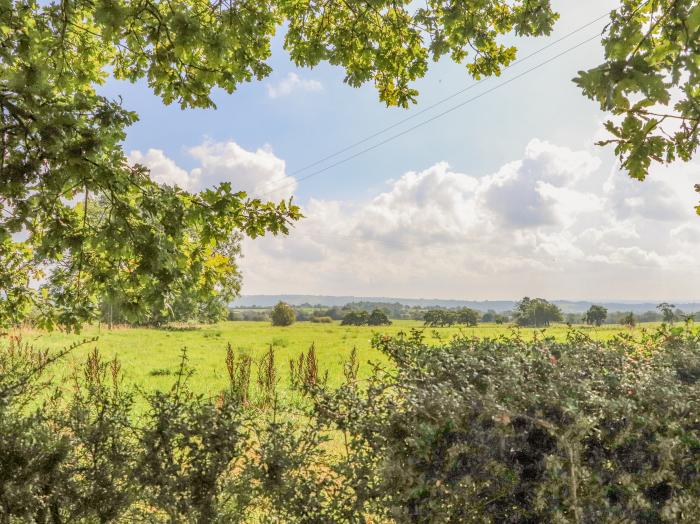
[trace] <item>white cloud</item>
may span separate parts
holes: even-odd
[[[583,178],[590,176],[598,170],[601,161],[586,152],[576,152],[534,139],[528,145],[523,159],[506,165],[494,175],[487,177],[484,182],[484,193],[488,207],[497,212],[504,225],[510,227],[533,227],[560,224],[575,212],[597,211],[601,205],[595,195],[587,195],[575,190],[575,183]]]
[[[129,154],[128,159],[130,163],[134,164],[138,163],[149,168],[151,178],[158,183],[173,186],[177,186],[186,190],[191,190],[193,181],[187,171],[178,167],[176,163],[165,155],[164,151],[157,149],[150,149],[144,154],[138,150],[134,150]]]
[[[419,171],[411,171],[388,183],[388,188],[364,202],[343,202],[312,199],[304,208],[305,219],[300,222],[290,236],[246,241],[243,263],[245,293],[302,293],[497,299],[531,295],[571,298],[686,299],[700,288],[700,241],[700,219],[692,215],[692,179],[698,167],[653,174],[641,185],[623,173],[603,171],[600,160],[589,151],[574,151],[533,139],[521,160],[510,162],[492,174],[480,177],[453,171],[445,161]]]
[[[190,149],[189,152],[202,166],[191,170],[191,176],[197,179],[199,188],[212,187],[221,182],[228,181],[233,183],[234,188],[239,188],[248,192],[253,195],[274,200],[291,196],[296,188],[296,179],[285,175],[285,162],[274,154],[269,146],[252,151],[247,151],[234,142],[208,142]]]
[[[188,150],[189,155],[198,161],[199,166],[188,172],[181,168],[161,150],[151,149],[145,154],[137,150],[130,153],[129,162],[139,163],[149,168],[153,179],[158,183],[178,186],[183,189],[194,192],[214,187],[223,182],[230,182],[234,190],[246,191],[250,195],[269,200],[277,200],[290,197],[296,188],[296,179],[285,174],[285,162],[274,154],[269,146],[250,151],[243,148],[233,141],[223,142],[214,142],[208,141]]]
[[[315,92],[319,92],[323,90],[323,85],[319,81],[311,79],[304,79],[294,72],[290,72],[276,84],[267,84],[267,93],[269,98],[274,99],[290,95],[295,91]]]
[[[521,159],[507,163],[493,173],[482,176],[457,172],[444,161],[388,180],[386,188],[365,201],[334,201],[313,198],[303,207],[306,218],[299,222],[289,237],[268,237],[245,242],[242,264],[245,293],[303,293],[498,299],[530,295],[567,298],[694,299],[700,284],[700,219],[694,215],[698,166],[691,164],[655,169],[644,182],[638,182],[615,169],[602,169],[600,160],[589,151],[576,151],[533,139]],[[235,189],[273,200],[289,197],[296,188],[296,180],[286,174],[285,163],[268,146],[248,151],[236,143],[207,141],[187,151],[197,165],[189,171],[181,168],[161,150],[133,151],[129,160],[149,166],[154,180],[195,192],[228,181]]]

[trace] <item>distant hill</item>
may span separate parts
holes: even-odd
[[[482,311],[493,310],[497,312],[502,312],[514,309],[516,301],[512,300],[483,301],[465,300],[421,299],[412,299],[385,297],[325,296],[321,295],[244,295],[234,301],[231,307],[245,308],[256,307],[270,307],[281,301],[297,306],[304,304],[318,305],[326,307],[339,306],[354,302],[367,302],[398,303],[409,306],[434,307],[468,307]],[[584,313],[593,303],[602,305],[612,312],[618,311],[640,313],[655,310],[657,303],[628,301],[604,302],[553,300],[565,313]],[[680,309],[686,312],[693,312],[700,311],[700,301],[691,303],[673,303]]]

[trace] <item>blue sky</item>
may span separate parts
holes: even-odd
[[[474,83],[463,67],[446,60],[433,64],[427,76],[416,85],[420,92],[419,104],[410,110],[384,107],[371,85],[356,89],[342,84],[343,70],[327,65],[298,71],[290,62],[277,39],[270,64],[275,70],[267,80],[241,86],[235,94],[215,93],[216,110],[182,110],[177,106],[164,106],[145,85],[111,81],[101,90],[109,96],[122,95],[125,107],[138,112],[141,120],[130,129],[125,145],[133,160],[150,166],[157,180],[196,189],[228,179],[253,193],[276,189],[270,196],[285,197],[292,193],[308,215],[290,238],[246,241],[243,261],[244,293],[303,293],[480,299],[514,298],[525,294],[569,299],[697,299],[700,273],[692,264],[700,219],[692,219],[692,181],[698,181],[694,164],[663,170],[642,187],[616,172],[612,151],[592,145],[602,135],[601,124],[606,117],[571,82],[577,71],[599,64],[602,55],[599,41],[591,42],[537,70],[391,142],[307,180],[298,179],[487,90],[602,31],[604,19],[543,52],[404,125],[330,161],[298,174],[300,168],[397,122]],[[562,15],[551,38],[518,40],[519,56],[525,56],[609,11],[617,1],[596,0],[584,2],[553,2]]]

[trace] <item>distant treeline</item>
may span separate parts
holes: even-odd
[[[639,323],[662,322],[672,323],[691,319],[700,321],[700,311],[688,312],[668,303],[659,304],[656,309],[640,313],[629,311],[610,311],[601,305],[593,305],[584,313],[565,312],[556,304],[541,298],[524,297],[512,310],[498,312],[494,309],[482,310],[461,306],[449,307],[408,305],[398,302],[355,301],[341,306],[329,306],[307,303],[288,306],[293,309],[296,321],[325,322],[342,321],[350,315],[347,323],[356,325],[363,322],[377,311],[391,320],[413,320],[425,322],[426,326],[435,327],[458,325],[475,325],[479,323],[515,324],[525,326],[544,326],[554,323],[579,324],[617,324],[634,325]],[[154,310],[147,314],[134,315],[125,304],[104,298],[100,306],[99,320],[105,324],[157,326],[172,322],[214,323],[222,320],[271,322],[272,307],[267,306],[238,308],[228,307],[220,300],[199,300],[195,297],[180,297],[171,304],[166,314],[159,310]]]
[[[414,320],[424,322],[427,327],[443,327],[456,325],[473,326],[481,323],[513,324],[522,326],[543,327],[555,323],[600,325],[605,324],[635,325],[639,323],[658,322],[674,323],[691,319],[700,321],[700,311],[688,312],[666,302],[660,304],[653,310],[640,313],[629,311],[610,311],[601,305],[591,305],[585,313],[564,312],[558,305],[541,298],[524,297],[509,311],[498,312],[492,309],[484,311],[467,307],[443,307],[408,305],[398,302],[355,301],[342,306],[327,306],[309,303],[293,306],[280,302],[293,311],[291,321],[327,322],[336,321],[343,322],[347,325],[382,325],[391,320]],[[104,300],[101,306],[100,320],[106,324],[147,325],[160,325],[171,322],[213,323],[222,320],[272,322],[272,307],[229,308],[220,301],[202,301],[192,297],[182,297],[174,302],[167,315],[153,314],[141,317],[137,322],[125,310],[124,304]]]
[[[390,320],[414,320],[423,321],[427,326],[434,327],[457,325],[475,325],[481,322],[502,324],[509,323],[525,326],[545,326],[555,323],[600,325],[605,324],[624,324],[631,325],[650,322],[679,322],[691,319],[700,321],[700,312],[685,312],[671,304],[665,303],[657,305],[657,310],[640,313],[621,311],[609,311],[602,306],[592,305],[586,313],[565,313],[556,305],[544,299],[524,297],[512,311],[498,312],[491,310],[484,311],[463,307],[454,308],[410,306],[399,303],[373,302],[364,301],[329,307],[318,304],[305,303],[298,306],[293,306],[297,321],[327,322],[329,320],[342,321],[347,318],[354,319],[380,310]],[[271,308],[267,307],[230,308],[227,319],[237,321],[270,321]]]

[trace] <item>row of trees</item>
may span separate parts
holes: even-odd
[[[374,309],[370,314],[363,310],[357,311],[352,311],[346,315],[342,320],[341,325],[348,326],[360,326],[364,325],[373,326],[391,325],[391,321],[383,310],[378,309]]]
[[[390,325],[391,323],[385,311],[378,309],[374,309],[369,313],[363,310],[352,310],[346,313],[342,318],[341,324],[347,326],[360,326],[364,325],[375,326]],[[294,323],[299,317],[298,312],[291,306],[284,302],[279,302],[273,309],[270,316],[273,326],[288,326]],[[325,322],[332,322],[333,318],[329,316],[319,315],[308,317],[308,321]]]
[[[632,312],[617,312],[609,313],[605,307],[598,305],[592,305],[582,318],[585,323],[599,326],[607,321],[611,323],[633,326],[640,322],[656,322],[660,321],[671,324],[677,321],[700,320],[700,312],[692,313],[686,313],[678,308],[673,304],[664,302],[656,306],[657,311],[650,311],[642,313],[636,315]]]
[[[677,321],[700,319],[700,313],[685,313],[672,304],[665,302],[658,305],[656,312],[650,311],[636,315],[632,312],[619,312],[609,313],[607,309],[600,305],[591,305],[584,315],[569,314],[564,315],[559,307],[541,298],[532,299],[526,297],[517,304],[513,317],[518,325],[533,326],[547,326],[554,322],[576,323],[581,321],[587,324],[599,326],[607,322],[632,326],[640,322],[652,322],[661,321],[671,324]]]
[[[658,305],[657,310],[636,314],[629,312],[610,312],[602,305],[591,305],[584,314],[570,313],[564,314],[559,307],[544,299],[526,297],[517,303],[514,311],[501,313],[490,310],[485,313],[469,308],[450,309],[446,308],[437,308],[429,309],[410,307],[411,312],[417,316],[427,327],[444,327],[458,325],[475,326],[480,322],[494,322],[500,325],[511,320],[519,326],[545,327],[557,322],[565,322],[569,324],[585,323],[591,325],[600,326],[605,323],[631,326],[644,322],[660,322],[672,323],[696,318],[700,321],[700,313],[686,314],[674,305],[665,302]],[[272,309],[230,310],[228,320],[272,321],[274,325],[289,325],[295,321],[330,322],[338,319],[345,325],[387,325],[393,317],[391,312],[400,312],[398,308],[377,307],[370,310],[358,309],[360,304],[367,305],[380,303],[354,303],[341,307],[325,308],[321,306],[304,305],[296,307],[281,302]],[[407,318],[400,314],[398,318]]]
[[[433,309],[426,312],[423,317],[425,325],[431,327],[440,327],[451,326],[456,324],[460,324],[470,326],[476,326],[481,316],[479,312],[470,308],[462,308],[457,310],[445,309]]]

